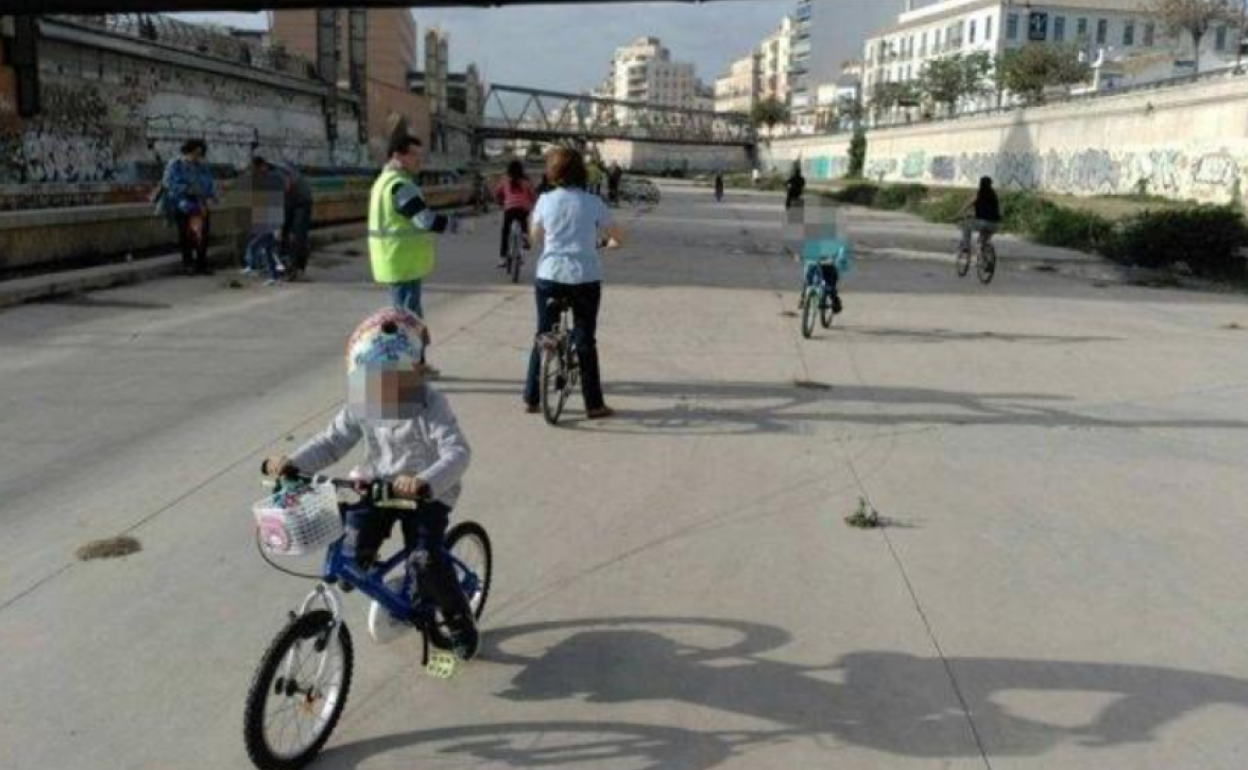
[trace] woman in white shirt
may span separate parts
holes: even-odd
[[[546,156],[546,176],[555,189],[541,196],[532,212],[531,235],[533,242],[543,241],[543,250],[537,266],[535,289],[539,335],[550,331],[558,319],[557,311],[547,306],[550,299],[568,299],[572,306],[575,330],[573,336],[580,364],[582,391],[588,419],[609,418],[614,412],[604,403],[595,335],[602,288],[602,273],[598,250],[601,235],[605,235],[607,247],[619,246],[620,231],[613,221],[611,212],[602,199],[586,191],[588,175],[582,154],[567,148],[555,148]],[[530,413],[540,412],[539,376],[540,352],[535,344],[530,359],[524,394],[525,409]]]

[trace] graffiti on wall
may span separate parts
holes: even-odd
[[[340,118],[338,147],[329,146],[321,100],[315,95],[237,78],[212,77],[165,62],[128,57],[50,40],[42,51],[46,66],[41,74],[40,114],[27,120],[0,109],[0,183],[39,183],[43,184],[113,182],[126,178],[128,168],[174,157],[188,138],[206,138],[212,163],[241,167],[255,151],[292,164],[307,166],[363,165],[368,157],[358,142],[357,118],[345,108]]]
[[[1103,149],[1085,149],[1073,151],[1050,150],[1046,152],[1006,151],[927,156],[923,151],[911,152],[899,157],[873,157],[867,161],[867,177],[883,181],[901,181],[974,187],[982,176],[992,177],[1002,189],[1040,190],[1077,195],[1121,195],[1142,193],[1220,202],[1229,201],[1236,195],[1248,166],[1248,154],[1237,155],[1221,148],[1193,152],[1168,148],[1136,151],[1114,151]]]

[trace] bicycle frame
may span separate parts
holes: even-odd
[[[354,560],[343,553],[343,541],[340,539],[329,546],[322,570],[322,579],[304,601],[297,614],[306,614],[319,598],[334,617],[336,622],[341,622],[341,609],[342,601],[339,584],[347,585],[379,603],[393,616],[410,622],[433,606],[427,598],[421,596],[415,609],[408,598],[412,592],[415,576],[405,569],[401,590],[397,593],[386,584],[383,578],[409,559],[412,549],[405,547],[387,559],[364,570]],[[448,560],[457,575],[462,571],[470,578],[461,584],[461,588],[469,595],[475,591],[479,576],[447,549],[443,548],[441,555]]]

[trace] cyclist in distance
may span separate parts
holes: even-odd
[[[529,248],[528,235],[530,214],[537,198],[537,193],[527,176],[522,163],[519,159],[510,161],[505,179],[500,182],[495,191],[495,198],[504,211],[501,239],[499,268],[507,267],[510,230],[513,222],[519,222],[522,230],[525,248]]]

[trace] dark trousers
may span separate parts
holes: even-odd
[[[410,552],[409,563],[415,571],[421,595],[431,600],[446,618],[460,616],[470,611],[451,564],[443,552],[451,508],[441,502],[422,502],[415,511],[401,511],[364,506],[347,511],[345,524],[344,555],[366,567],[375,562],[381,545],[390,535],[396,520],[401,524],[405,544]]]
[[[581,284],[562,284],[538,279],[535,286],[538,323],[536,332],[540,335],[551,331],[559,317],[557,309],[547,306],[550,299],[567,299],[571,302],[574,321],[572,340],[578,355],[583,398],[587,410],[599,409],[605,405],[602,389],[596,340],[596,324],[601,301],[602,286],[600,282]],[[524,395],[525,403],[532,405],[539,404],[540,351],[536,343],[531,353]]]
[[[200,269],[207,269],[207,251],[210,232],[210,215],[205,209],[202,215],[202,228],[200,241],[197,247],[193,246],[190,225],[191,217],[181,212],[176,213],[175,217],[178,233],[183,266],[188,268],[193,265]]]
[[[298,271],[302,273],[306,270],[310,248],[309,237],[312,214],[312,204],[296,204],[288,210],[284,221],[281,235],[282,241],[282,251]]]
[[[507,257],[509,250],[509,239],[511,223],[519,221],[523,232],[527,235],[529,224],[529,210],[518,208],[508,208],[504,213],[500,250],[500,257]]]

